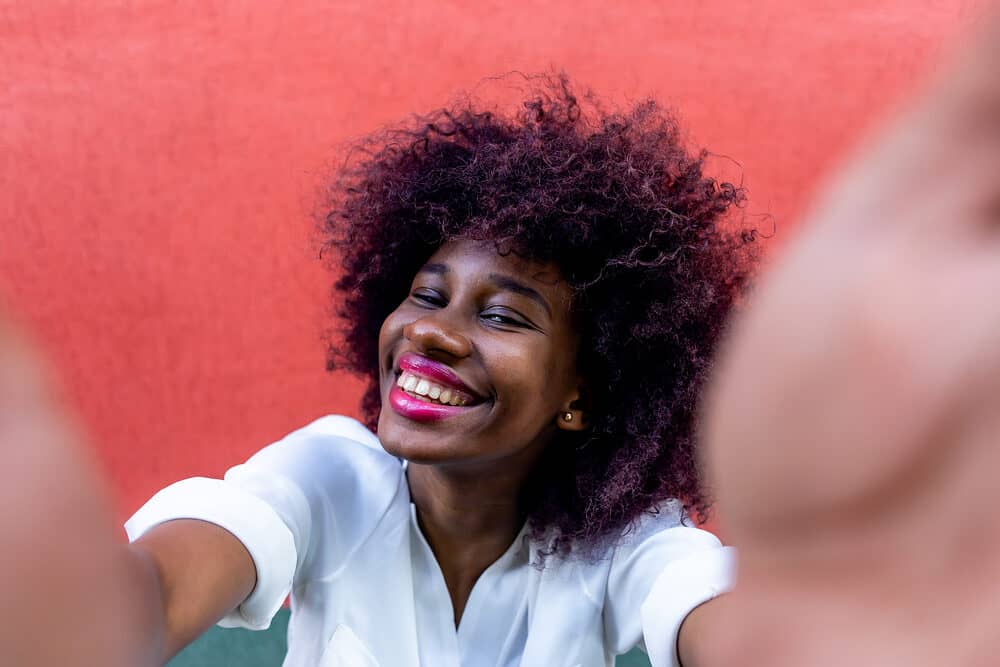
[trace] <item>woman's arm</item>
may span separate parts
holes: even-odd
[[[842,178],[760,286],[721,355],[702,420],[710,482],[717,491],[724,532],[740,550],[738,581],[732,593],[695,611],[686,624],[680,649],[697,665],[993,665],[1000,650],[1000,506],[995,500],[1000,457],[1000,79],[1000,14],[956,64],[940,71],[938,80]]]
[[[695,608],[687,615],[682,623],[678,634],[677,647],[678,656],[682,667],[702,667],[707,664],[704,660],[706,645],[713,641],[713,636],[723,631],[717,619],[718,610],[725,599],[724,595],[703,603]]]
[[[24,338],[0,311],[0,463],[5,476],[0,488],[0,531],[4,545],[0,557],[0,662],[23,667],[84,664],[130,667],[163,664],[169,657],[246,597],[254,586],[255,569],[240,541],[219,527],[196,521],[176,521],[157,527],[132,546],[121,545],[98,476],[77,432],[47,380],[41,362]]]
[[[157,526],[127,548],[132,558],[142,561],[155,573],[162,614],[163,651],[160,662],[165,662],[217,622],[249,596],[254,587],[256,576],[255,567],[250,555],[239,540],[226,530],[208,522],[193,520],[175,520]]]

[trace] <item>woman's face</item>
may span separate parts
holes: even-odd
[[[409,295],[384,321],[379,337],[381,404],[378,434],[387,452],[419,464],[488,465],[491,470],[506,465],[529,470],[557,428],[578,429],[584,420],[576,404],[581,383],[576,366],[578,337],[570,312],[571,292],[554,266],[498,254],[492,243],[456,241],[443,244],[414,277]],[[574,418],[567,422],[562,415],[570,409]]]

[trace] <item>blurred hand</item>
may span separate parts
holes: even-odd
[[[151,656],[156,648],[136,631],[156,610],[143,608],[133,593],[133,583],[148,575],[123,562],[124,549],[117,545],[111,517],[92,465],[44,376],[43,368],[29,345],[0,310],[0,469],[4,473],[0,489],[0,591],[0,664],[22,667],[63,665],[112,667],[144,664],[139,656]]]
[[[993,665],[1000,661],[1000,322],[1000,16],[996,16],[969,49],[828,192],[801,235],[764,280],[723,351],[703,419],[707,461],[726,533],[740,549],[740,584],[725,601],[716,664],[807,665]]]

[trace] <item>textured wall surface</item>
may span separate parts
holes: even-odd
[[[563,68],[580,82],[619,102],[651,94],[679,110],[694,142],[739,161],[751,198],[747,213],[772,216],[784,239],[825,171],[924,74],[971,13],[972,1],[890,0],[784,1],[688,3],[641,0],[619,3],[582,0],[539,3],[479,2],[143,2],[0,1],[0,292],[44,343],[115,487],[120,512],[127,514],[164,483],[193,474],[216,475],[268,442],[323,412],[354,412],[359,384],[324,372],[321,333],[327,321],[328,282],[309,237],[318,190],[344,142],[400,117],[440,105],[457,92],[502,72]],[[719,159],[721,173],[740,176],[734,164]]]

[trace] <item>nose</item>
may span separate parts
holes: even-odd
[[[444,310],[439,310],[404,325],[403,332],[404,337],[415,345],[420,352],[445,354],[457,358],[468,357],[472,351],[472,343],[454,323],[450,322]]]

